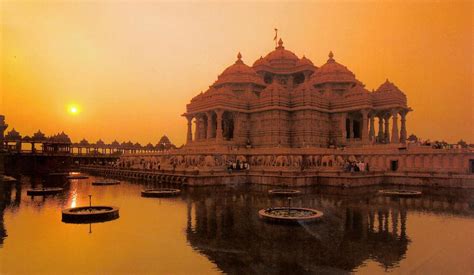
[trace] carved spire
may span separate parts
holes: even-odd
[[[333,60],[334,55],[332,51],[330,51],[328,55],[329,58],[328,61],[334,61],[334,58]]]
[[[240,52],[238,52],[237,57],[236,63],[243,63],[242,59],[241,61],[242,57],[242,56]]]
[[[278,50],[280,48],[285,48],[283,46],[283,42],[281,38],[280,38],[278,42],[278,48],[277,46]]]

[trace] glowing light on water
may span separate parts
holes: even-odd
[[[72,197],[70,207],[72,208],[76,207],[77,203],[77,193],[75,189],[72,194]]]

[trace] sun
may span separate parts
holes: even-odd
[[[79,106],[78,106],[74,104],[70,104],[68,107],[68,113],[72,115],[76,115],[80,113],[80,109]]]

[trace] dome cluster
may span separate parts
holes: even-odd
[[[368,92],[364,87],[364,84],[357,79],[354,73],[345,66],[339,63],[335,60],[333,52],[330,52],[327,62],[320,67],[315,66],[312,61],[304,56],[300,58],[294,53],[283,46],[283,41],[280,39],[275,49],[263,57],[261,57],[254,62],[252,66],[249,66],[243,62],[241,53],[239,51],[236,62],[228,67],[220,74],[215,82],[210,88],[208,92],[211,94],[219,93],[219,88],[225,85],[235,85],[248,84],[263,88],[267,87],[272,82],[267,79],[272,79],[276,76],[293,76],[295,83],[300,84],[304,82],[304,86],[319,89],[328,86],[344,86],[350,90],[354,91],[354,87]],[[376,91],[396,91],[402,93],[393,83],[386,82]]]

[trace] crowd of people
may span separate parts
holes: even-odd
[[[250,166],[248,162],[244,162],[237,160],[236,162],[228,161],[227,164],[227,170],[228,172],[244,170],[249,170],[250,168]]]
[[[369,164],[361,161],[350,161],[346,160],[343,166],[344,171],[347,172],[368,172],[369,170]]]

